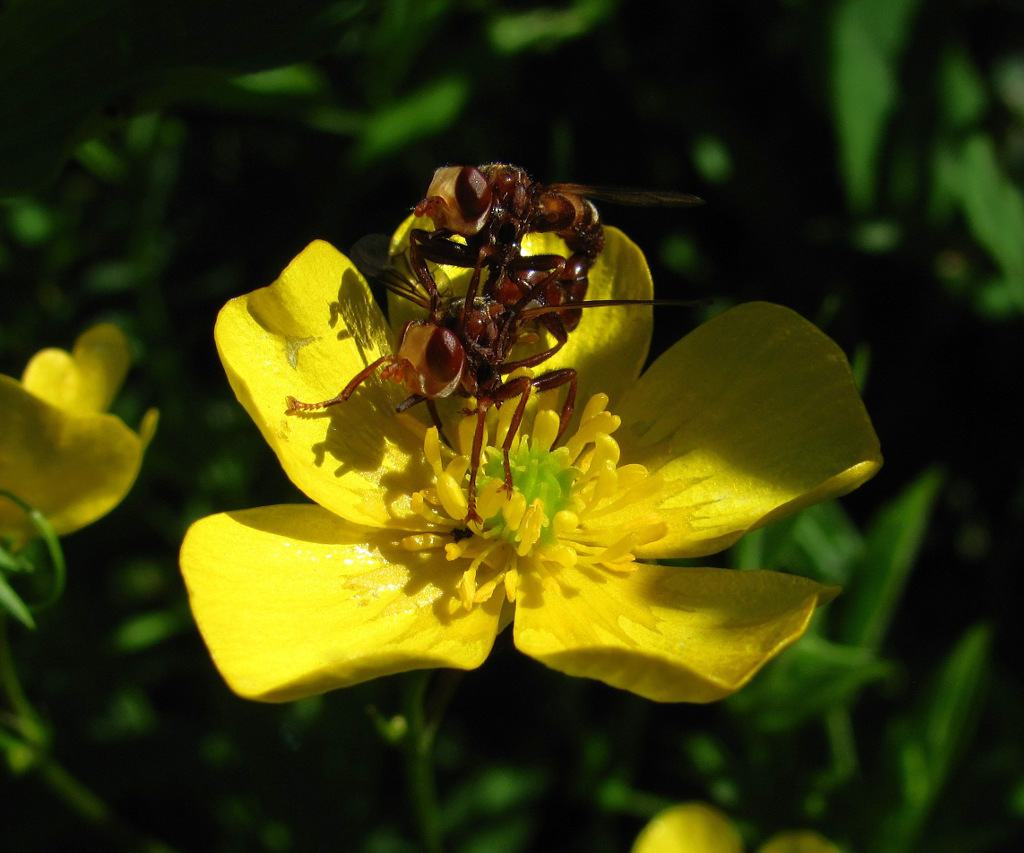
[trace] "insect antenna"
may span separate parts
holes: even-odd
[[[711,304],[712,300],[708,297],[703,299],[685,300],[655,299],[648,300],[616,299],[588,300],[564,303],[560,305],[542,306],[522,310],[518,316],[522,319],[529,319],[552,313],[566,312],[582,308],[647,305],[652,306],[665,306],[690,308],[705,307]]]

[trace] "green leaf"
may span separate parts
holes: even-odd
[[[127,620],[119,626],[114,636],[114,645],[119,651],[134,652],[151,648],[185,629],[191,622],[184,613],[161,610],[137,615]]]
[[[145,101],[156,90],[180,91],[204,85],[213,79],[280,66],[326,53],[333,45],[345,16],[338,16],[338,6],[358,9],[359,4],[301,0],[283,4],[274,0],[250,0],[243,7],[231,0],[151,0],[143,5],[126,0],[39,0],[7,6],[0,13],[0,114],[6,118],[0,128],[0,195],[24,192],[52,178],[78,143],[102,131],[121,115],[152,107]]]
[[[851,566],[864,552],[863,538],[838,502],[832,501],[808,508],[789,518],[747,534],[732,548],[732,565],[743,570],[757,569],[780,570],[804,575],[824,583],[845,584],[848,580]]]
[[[942,480],[941,473],[930,469],[912,483],[897,499],[886,506],[877,514],[867,534],[865,554],[843,598],[844,618],[842,622],[841,639],[845,644],[877,649],[882,643],[910,572],[916,560]]]
[[[28,608],[11,586],[7,582],[4,576],[0,573],[0,607],[28,628],[32,629],[36,627],[35,623]]]
[[[954,129],[965,129],[974,126],[981,120],[988,105],[988,100],[985,83],[968,54],[960,45],[949,49],[943,59],[940,71],[941,94],[938,105],[947,124]]]
[[[866,849],[896,853],[915,849],[918,837],[957,760],[965,750],[972,734],[990,667],[991,630],[986,626],[977,624],[966,632],[946,659],[915,711],[895,722],[888,733],[889,753],[894,763],[896,798],[887,797],[875,840]]]
[[[364,165],[400,149],[415,141],[438,133],[448,128],[461,111],[469,95],[469,82],[461,77],[447,76],[433,81],[401,100],[368,117],[364,130],[353,154],[353,160],[356,165]]]
[[[921,0],[846,0],[837,6],[832,22],[832,98],[840,150],[840,156],[849,202],[855,210],[863,212],[872,206],[876,192],[879,158],[887,125],[898,101],[898,64],[904,49],[909,26]]]
[[[615,4],[609,0],[576,0],[567,8],[563,9],[547,7],[497,15],[489,25],[488,34],[494,50],[499,53],[512,54],[531,49],[541,51],[552,50],[564,42],[583,36],[615,11]]]
[[[990,254],[1001,270],[1018,310],[1024,310],[1024,195],[1011,181],[999,164],[993,142],[988,136],[978,134],[965,141],[961,154],[958,187],[961,206],[974,239]]]
[[[49,592],[43,600],[32,605],[32,609],[37,611],[53,605],[60,597],[64,591],[66,580],[66,564],[61,546],[56,532],[43,513],[28,504],[16,495],[4,489],[0,489],[0,499],[9,500],[16,504],[25,512],[45,546],[50,559],[53,575],[53,581]],[[24,603],[18,597],[18,602]],[[12,611],[12,615],[18,615]],[[33,623],[30,627],[35,627]]]
[[[877,659],[872,650],[836,644],[814,635],[807,635],[794,647],[775,660],[748,686],[728,699],[727,706],[731,711],[745,716],[751,725],[761,731],[774,732],[791,730],[834,709],[851,706],[864,686],[891,676],[894,670],[893,664]]]

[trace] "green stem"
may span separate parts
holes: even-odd
[[[50,591],[43,601],[39,602],[32,606],[32,610],[40,610],[50,607],[59,599],[63,592],[66,580],[66,566],[62,549],[56,532],[45,516],[39,511],[14,494],[4,489],[0,489],[0,496],[14,503],[24,511],[44,543],[50,558],[53,575],[53,582]]]
[[[406,760],[407,782],[423,845],[427,853],[442,853],[442,834],[433,765],[433,742],[444,706],[450,698],[460,673],[445,671],[440,675],[443,681],[436,695],[441,700],[432,702],[428,713],[426,699],[432,673],[428,670],[414,673],[410,676],[405,700],[408,729],[403,742]]]
[[[26,764],[65,805],[74,813],[103,832],[112,841],[122,848],[149,853],[176,853],[173,848],[140,832],[118,818],[101,798],[76,778],[50,755],[50,738],[45,726],[26,696],[16,672],[7,633],[7,619],[0,611],[0,684],[10,710],[9,725],[32,756]]]
[[[109,839],[123,849],[137,851],[141,853],[177,853],[174,849],[160,840],[149,837],[120,819],[103,800],[50,756],[44,756],[34,767],[47,786],[70,810],[105,834]]]
[[[15,667],[8,637],[6,615],[0,610],[0,685],[14,715],[21,720],[30,720],[34,721],[38,719],[20,683]]]

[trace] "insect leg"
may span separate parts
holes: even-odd
[[[381,357],[372,362],[356,375],[344,389],[334,398],[314,403],[302,402],[290,395],[286,398],[288,406],[285,413],[293,414],[299,411],[322,409],[341,402],[347,401],[357,387],[376,371],[381,365],[392,364],[397,360],[395,356],[390,354]]]
[[[502,444],[505,481],[504,489],[511,495],[513,488],[509,456],[513,440],[521,424],[532,389],[543,392],[568,384],[569,391],[559,419],[559,430],[555,439],[556,444],[566,429],[573,413],[577,386],[577,372],[571,368],[564,368],[546,373],[537,378],[519,377],[501,386],[493,395],[494,402],[498,404],[518,396],[519,400]]]
[[[564,346],[568,339],[568,333],[560,317],[553,313],[540,316],[540,321],[556,339],[555,343],[547,350],[517,361],[504,363],[499,367],[499,372],[503,374],[512,372],[521,367],[531,367],[541,363],[555,354]]]
[[[518,396],[519,400],[512,418],[502,445],[504,472],[504,489],[510,496],[513,492],[513,487],[509,456],[511,445],[521,423],[534,381],[529,377],[523,376],[512,380],[501,386],[494,394],[495,402],[500,403]]]
[[[557,443],[565,431],[572,417],[577,389],[577,373],[575,369],[569,368],[563,368],[546,373],[532,380],[532,386],[539,391],[551,390],[565,384],[569,384],[569,392],[563,405],[559,423],[559,430],[554,443]]]
[[[468,496],[468,507],[466,522],[472,521],[483,522],[476,512],[476,481],[480,463],[480,456],[482,451],[485,426],[485,417],[491,401],[478,399],[476,411],[477,421],[474,436],[470,466],[470,479],[467,492]]]
[[[572,411],[575,405],[575,388],[577,388],[577,373],[571,368],[564,368],[543,375],[534,380],[534,386],[539,391],[548,391],[561,385],[569,384],[569,391],[562,405],[562,413],[558,421],[558,433],[555,437],[555,445],[562,436],[572,417]]]

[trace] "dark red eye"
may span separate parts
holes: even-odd
[[[465,166],[460,171],[455,183],[455,197],[458,205],[467,220],[475,220],[483,214],[490,206],[492,193],[489,183],[480,170],[472,166]]]
[[[461,375],[465,360],[465,353],[457,335],[451,330],[437,325],[431,332],[426,349],[426,365],[434,382],[440,385],[446,385],[455,380]]]
[[[466,359],[465,352],[456,334],[451,330],[428,321],[413,321],[406,324],[402,332],[397,357],[406,366],[402,373],[402,380],[410,392],[432,399],[451,395],[457,389],[462,377]]]

